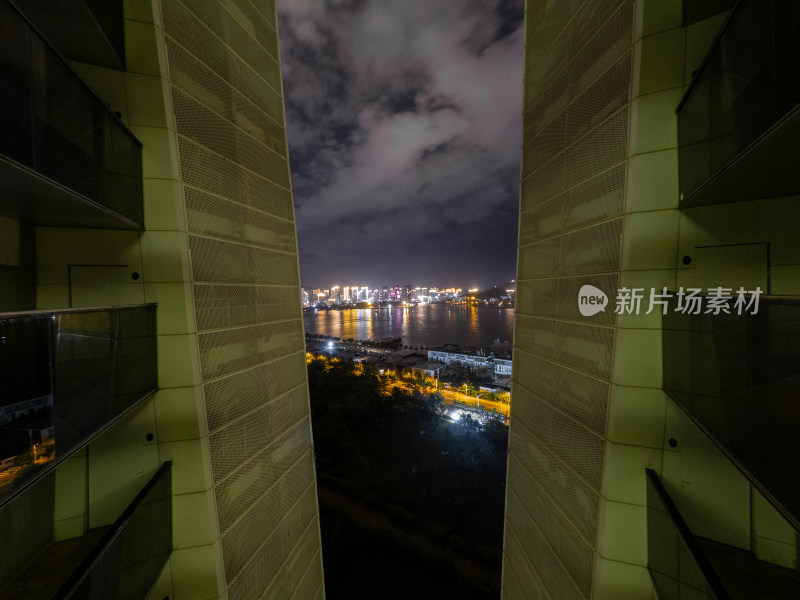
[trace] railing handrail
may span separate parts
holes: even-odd
[[[0,312],[0,320],[8,318],[15,318],[33,316],[44,316],[52,314],[73,314],[106,311],[133,308],[157,307],[157,303],[144,303],[142,304],[136,304],[114,305],[73,308],[45,309],[40,309],[24,311]]]
[[[731,600],[729,595],[701,548],[699,544],[681,515],[677,507],[672,500],[657,474],[653,469],[647,468],[644,472],[653,485],[661,501],[664,505],[673,524],[680,534],[699,569],[709,587],[719,600]]]
[[[49,50],[53,52],[60,61],[74,76],[79,81],[81,85],[113,119],[139,148],[144,148],[142,143],[114,111],[112,111],[108,105],[83,79],[72,66],[28,18],[23,11],[19,9],[13,0],[6,0],[7,4],[11,6],[27,24],[30,29],[35,33],[39,40],[46,45]]]
[[[743,0],[737,0],[736,3],[729,13],[697,70],[675,110],[675,114],[679,113],[683,106],[688,100],[694,88],[705,70],[707,65],[710,61],[711,57],[717,49],[731,22],[737,10],[743,2]]]
[[[129,521],[134,512],[141,504],[146,496],[155,486],[164,472],[171,469],[172,461],[165,461],[158,470],[127,507],[120,516],[103,536],[55,595],[53,600],[60,600],[69,597],[82,582],[102,556],[106,548],[117,538]]]

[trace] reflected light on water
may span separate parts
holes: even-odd
[[[488,347],[496,340],[511,342],[512,338],[514,319],[513,309],[488,307],[453,307],[447,304],[429,304],[408,308],[397,307],[374,309],[322,310],[303,314],[306,333],[329,335],[333,337],[377,340],[400,337],[404,345],[434,347],[449,343],[463,345]]]

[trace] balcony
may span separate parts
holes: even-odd
[[[682,314],[673,304],[663,318],[663,367],[664,389],[771,502],[795,529],[800,529],[800,478],[786,475],[800,473],[800,299],[788,297],[761,297],[757,314],[699,314]]]
[[[648,569],[660,600],[704,599],[713,600],[776,600],[795,597],[800,585],[800,575],[797,571],[756,559],[750,552],[693,534],[655,472],[647,468],[646,473]]]
[[[755,0],[739,0],[730,15],[678,107],[680,208],[792,195],[800,188],[800,172],[796,167],[800,159],[800,148],[796,142],[800,133],[800,64],[796,59],[800,46],[800,5],[790,0],[775,0],[766,4]]]
[[[123,0],[61,0],[55,3],[50,0],[25,0],[20,5],[24,11],[25,15],[53,46],[64,56],[71,59],[119,70],[125,70],[123,10]]]
[[[154,392],[157,387],[156,305],[139,306],[28,312],[0,314],[0,378],[5,390],[0,406],[0,505],[89,441]]]
[[[0,508],[0,522],[10,534],[0,553],[3,576],[0,580],[0,600],[75,600],[136,599],[145,598],[161,572],[172,550],[171,463],[165,462],[113,524],[88,530],[82,536],[53,542],[54,523],[52,510],[41,512],[34,510],[52,506],[54,490],[52,479],[45,478],[23,495]],[[41,537],[33,545],[30,538]]]
[[[696,537],[694,537],[654,471],[647,469],[647,523],[648,545],[648,568],[660,599],[665,600],[678,600],[682,598],[703,598],[711,600],[730,600],[728,595],[701,548]]]
[[[39,34],[8,0],[0,1],[0,132],[0,216],[44,226],[103,228],[136,230],[143,228],[143,197],[141,144],[98,97],[91,91],[64,60]]]

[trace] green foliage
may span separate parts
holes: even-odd
[[[489,420],[485,428],[484,434],[488,439],[490,444],[498,451],[505,453],[508,445],[508,427],[499,421],[493,420]]]
[[[329,360],[322,357],[314,357],[307,363],[312,415],[322,416],[332,410],[344,417],[359,419],[364,418],[374,411],[376,405],[380,402],[383,395],[381,378],[375,368],[370,366],[360,366],[357,373],[355,364],[348,360]]]
[[[353,525],[341,526],[347,514],[361,522],[372,513],[421,540],[433,540],[424,547],[434,547],[442,541],[443,552],[469,556],[479,547],[490,548],[486,555],[499,566],[502,538],[507,427],[490,421],[483,431],[475,420],[478,414],[469,412],[459,424],[443,418],[446,402],[441,393],[408,392],[410,382],[429,390],[434,383],[411,377],[398,377],[391,371],[381,375],[373,368],[334,359],[308,357],[308,372],[316,464],[320,498],[323,548],[327,547],[334,557],[344,557],[342,565],[357,565],[357,577],[365,577],[365,557],[380,556],[376,564],[385,564],[388,558],[381,544],[379,553],[352,544]],[[426,597],[444,597],[453,592],[453,577],[445,577],[447,584],[436,594],[426,585]],[[404,564],[389,559],[391,569],[404,568]],[[484,597],[465,592],[457,597]],[[431,560],[425,549],[425,565]],[[326,557],[326,566],[336,560]],[[436,581],[443,579],[438,569]],[[326,506],[326,499],[337,499]],[[415,589],[421,583],[414,578]],[[370,564],[366,576],[374,569]]]
[[[466,383],[462,386],[461,391],[462,389],[463,393],[469,396],[473,396],[473,397],[477,396],[477,391],[470,383]]]
[[[476,372],[476,378],[478,381],[487,382],[493,380],[493,369],[490,367],[479,367]]]

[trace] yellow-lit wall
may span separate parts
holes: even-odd
[[[598,530],[619,514],[608,508],[602,495],[607,442],[606,429],[618,330],[613,310],[584,319],[578,312],[578,290],[586,283],[608,290],[618,288],[621,270],[629,128],[634,116],[629,92],[632,79],[634,3],[611,0],[576,4],[557,2],[527,2],[526,25],[522,174],[512,394],[503,572],[503,598],[589,598],[598,584],[595,561],[605,540]],[[604,569],[602,577],[618,576]]]
[[[614,315],[614,301],[618,288],[675,289],[679,286],[761,286],[773,294],[798,294],[800,249],[792,230],[800,215],[795,197],[679,210],[677,105],[725,19],[725,13],[683,27],[681,0],[594,1],[574,5],[533,0],[526,3],[526,56],[517,299],[503,575],[503,598],[543,598],[652,599],[655,593],[647,569],[645,467],[656,470],[696,534],[750,550],[764,560],[795,568],[796,548],[791,529],[733,465],[663,391],[661,314]],[[591,283],[610,296],[607,310],[588,318],[578,312],[578,288]]]
[[[36,231],[37,308],[157,302],[159,389],[157,395],[57,469],[56,485],[56,538],[65,539],[113,521],[164,460],[173,460],[173,553],[150,598],[188,599],[258,597],[267,592],[277,597],[323,598],[324,592],[303,336],[296,234],[288,164],[274,3],[231,2],[224,5],[214,0],[125,0],[126,72],[75,62],[74,67],[143,143],[145,231],[139,232],[38,227]]]

